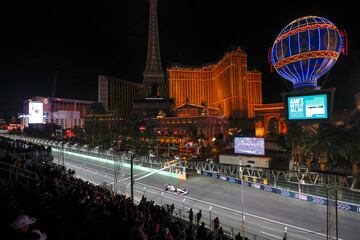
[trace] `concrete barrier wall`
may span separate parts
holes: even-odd
[[[299,199],[300,200],[322,205],[327,205],[327,199],[322,197],[306,194],[300,193],[272,187],[267,185],[246,181],[236,178],[226,176],[213,172],[205,171],[201,171],[202,175],[229,182],[229,183],[242,184],[247,187],[255,188],[259,190],[265,191],[277,194],[291,198]],[[338,208],[343,210],[353,212],[360,213],[360,206],[358,205],[345,202],[341,201],[338,201]]]

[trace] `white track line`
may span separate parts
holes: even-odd
[[[261,233],[275,238],[280,239],[282,240],[283,238],[284,237],[280,237],[266,232],[262,231],[259,232]]]

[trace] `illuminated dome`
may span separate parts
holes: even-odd
[[[294,88],[316,88],[318,79],[330,70],[337,60],[340,54],[343,45],[340,33],[334,24],[328,20],[322,17],[312,16],[306,16],[293,21],[284,28],[277,37],[272,47],[270,55],[271,63],[280,75],[293,83]]]

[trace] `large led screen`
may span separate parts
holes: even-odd
[[[29,123],[33,123],[31,124],[38,123],[43,123],[43,103],[41,102],[29,102]]]
[[[265,149],[264,138],[260,138],[242,137],[235,137],[234,147],[235,153],[239,154],[258,155],[264,155],[265,153]]]
[[[315,95],[295,96],[288,97],[287,101],[288,107],[288,120],[296,120],[319,119],[328,119],[328,103],[327,94],[319,94]]]

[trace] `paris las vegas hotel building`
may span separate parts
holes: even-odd
[[[172,111],[176,113],[176,117],[162,117],[155,120],[156,124],[154,130],[161,135],[168,135],[169,131],[177,133],[184,131],[186,135],[190,129],[196,129],[195,134],[197,135],[202,134],[209,139],[214,137],[221,133],[226,135],[232,124],[228,117],[234,117],[231,119],[242,119],[249,124],[254,121],[248,121],[255,118],[255,107],[262,105],[262,80],[261,72],[255,70],[249,71],[247,67],[247,54],[239,48],[227,53],[217,63],[199,67],[186,67],[174,66],[167,69],[169,97],[175,99],[175,106]]]
[[[254,70],[248,70],[247,63],[247,54],[239,48],[227,53],[216,63],[200,67],[186,67],[174,66],[167,69],[167,86],[169,93],[169,98],[174,99],[175,105],[172,109],[175,116],[160,115],[152,120],[151,127],[157,137],[168,139],[180,135],[187,135],[191,129],[196,129],[196,135],[203,134],[210,139],[220,133],[227,133],[228,129],[232,127],[228,117],[233,117],[233,119],[242,119],[249,123],[255,131],[255,136],[266,136],[268,131],[267,126],[268,119],[273,118],[284,118],[283,113],[284,108],[282,103],[276,104],[262,104],[262,77],[261,72]],[[125,116],[135,111],[131,103],[138,96],[142,89],[142,85],[116,79],[111,79],[106,76],[99,76],[99,102],[103,103],[107,111],[111,112],[115,110]],[[275,125],[275,131],[279,131],[277,120],[273,125]],[[115,85],[122,81],[122,85]],[[124,97],[121,98],[115,98],[120,95]],[[130,100],[124,102],[122,98]],[[137,91],[129,91],[130,88]],[[248,121],[252,119],[256,121]],[[255,122],[259,127],[255,126]]]
[[[236,50],[226,53],[222,59],[215,64],[199,67],[183,67],[175,66],[167,69],[168,82],[169,86],[169,96],[175,99],[175,108],[186,104],[187,99],[191,103],[201,106],[205,101],[208,107],[218,108],[221,114],[226,117],[232,116],[236,116],[240,118],[254,118],[254,105],[262,103],[262,85],[261,72],[255,70],[249,71],[247,67],[247,54],[238,47]]]

